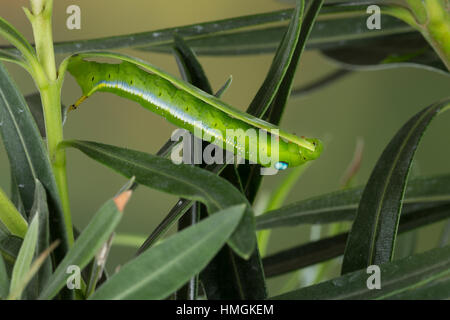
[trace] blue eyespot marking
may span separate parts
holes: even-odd
[[[284,170],[288,168],[288,163],[283,161],[279,161],[281,162],[277,162],[275,165],[275,169],[280,170]]]

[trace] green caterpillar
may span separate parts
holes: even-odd
[[[229,107],[212,105],[183,90],[179,89],[169,81],[156,74],[146,72],[134,64],[126,61],[119,64],[102,63],[84,60],[78,56],[70,59],[67,69],[76,80],[82,89],[83,95],[69,110],[75,109],[88,97],[96,91],[110,92],[137,102],[149,110],[161,115],[168,121],[179,127],[184,128],[200,138],[205,139],[198,132],[214,137],[212,143],[224,149],[230,150],[242,157],[268,167],[283,170],[291,166],[298,166],[319,156],[323,147],[320,139],[300,138],[278,129],[278,133],[275,137],[278,150],[278,157],[272,157],[274,142],[271,134],[267,132],[267,128],[278,128],[252,116]],[[250,129],[255,129],[256,135],[255,139],[249,138],[245,133]],[[227,139],[227,132],[231,129],[238,133],[231,139]],[[260,137],[262,133],[267,134],[267,139]],[[268,156],[278,161],[267,161]],[[257,154],[251,150],[258,150]]]

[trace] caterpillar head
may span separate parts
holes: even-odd
[[[288,147],[288,151],[286,159],[282,159],[274,164],[274,168],[278,170],[284,170],[289,167],[293,167],[301,165],[308,161],[313,160],[319,157],[323,149],[323,144],[319,139],[307,138],[305,139],[310,142],[315,146],[315,150],[313,151],[300,146],[294,143],[289,143]]]

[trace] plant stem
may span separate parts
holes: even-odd
[[[391,15],[402,20],[421,32],[424,37],[432,47],[450,72],[450,0],[407,0],[409,8],[393,5],[383,7],[383,12]]]
[[[45,79],[38,80],[37,82],[41,95],[45,121],[48,151],[59,192],[64,214],[64,217],[69,245],[73,244],[74,240],[68,193],[66,171],[65,165],[66,161],[64,149],[59,149],[58,145],[63,139],[63,133],[61,115],[61,99],[60,94],[62,81],[58,77],[56,69],[52,33],[52,14],[53,0],[31,0],[32,13],[25,7],[24,10],[32,25],[34,37],[36,45],[36,52],[39,63],[46,75]]]
[[[27,9],[25,11],[32,24],[37,56],[39,62],[43,68],[47,76],[49,81],[53,81],[57,79],[52,33],[52,14],[53,0],[31,0],[32,8],[32,14]]]
[[[407,2],[409,6],[414,13],[416,19],[419,24],[423,24],[426,22],[427,18],[427,13],[422,0],[407,0]]]
[[[60,87],[56,81],[54,81],[45,88],[40,88],[41,98],[44,111],[44,115],[46,127],[47,141],[48,150],[51,161],[54,174],[58,188],[63,209],[65,222],[69,245],[73,244],[74,239],[68,194],[66,170],[66,156],[64,150],[58,148],[58,144],[63,140],[63,134],[61,117]]]
[[[434,49],[450,72],[450,5],[447,0],[426,0],[425,5],[428,16],[428,20],[423,29],[422,33],[427,40]]]

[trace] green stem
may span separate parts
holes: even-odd
[[[113,246],[123,246],[128,247],[139,248],[145,241],[147,237],[146,235],[128,234],[123,233],[125,234],[116,234],[114,238],[113,239]]]
[[[44,107],[44,115],[46,127],[47,141],[48,150],[51,161],[54,174],[59,191],[61,202],[63,209],[66,228],[69,244],[73,245],[74,239],[68,192],[66,169],[66,156],[63,149],[58,148],[59,143],[63,141],[63,137],[60,95],[60,87],[56,80],[44,88],[40,88],[42,104]]]
[[[39,61],[47,76],[49,81],[54,81],[57,77],[53,44],[52,31],[52,14],[53,0],[31,0],[32,10],[32,14],[28,9],[24,8],[26,14],[32,24],[37,56]]]
[[[427,13],[422,0],[407,0],[407,2],[409,6],[414,14],[416,19],[419,24],[423,24],[426,22],[427,18]]]
[[[44,79],[38,79],[37,82],[41,95],[45,121],[48,151],[59,192],[63,209],[66,229],[69,245],[73,244],[74,240],[69,201],[66,172],[66,158],[64,149],[59,149],[58,146],[63,139],[63,131],[61,117],[61,105],[60,96],[62,81],[58,77],[56,70],[52,33],[52,14],[53,0],[31,0],[32,13],[27,8],[23,8],[32,25],[34,37],[36,45],[36,52],[40,66],[41,66],[46,76]]]

